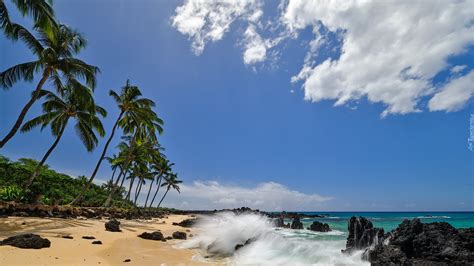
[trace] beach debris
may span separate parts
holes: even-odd
[[[172,222],[172,225],[179,226],[187,228],[194,226],[198,220],[199,219],[194,218],[192,219],[186,219],[178,223],[174,222],[173,224]]]
[[[97,241],[93,241],[92,244],[95,244],[102,245],[102,242],[99,240],[95,240]]]
[[[91,240],[96,238],[93,236],[82,236],[83,239]]]
[[[68,239],[73,239],[73,237],[68,235],[64,235],[66,236],[61,236],[61,238]]]
[[[304,229],[303,223],[302,223],[298,217],[295,217],[292,222],[290,228],[293,229]]]
[[[187,236],[185,232],[175,231],[177,232],[172,233],[172,237],[175,239],[179,239],[186,240],[187,238]]]
[[[346,242],[346,249],[342,251],[345,253],[350,253],[355,250],[361,250],[377,244],[383,241],[384,237],[384,230],[380,228],[374,228],[372,222],[367,219],[363,217],[351,217],[349,221],[348,227],[349,235]]]
[[[313,223],[307,229],[312,231],[321,232],[327,232],[332,231],[327,223],[323,223],[318,221],[313,221]]]
[[[0,241],[0,245],[8,245],[20,248],[27,249],[34,249],[49,248],[51,244],[49,240],[45,238],[42,238],[38,235],[29,233],[27,234],[23,234],[17,235],[7,238],[2,241]]]
[[[144,239],[159,241],[166,241],[166,240],[163,235],[160,231],[156,231],[151,233],[145,232],[144,232],[141,234],[137,236]]]
[[[106,231],[115,232],[121,232],[120,227],[120,222],[114,218],[112,218],[107,222],[105,223],[105,227]]]
[[[122,262],[131,262],[131,259],[126,259]]]

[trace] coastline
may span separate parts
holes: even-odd
[[[24,249],[8,246],[0,246],[0,265],[86,265],[112,265],[123,264],[125,259],[130,259],[129,264],[140,265],[177,265],[181,264],[192,265],[201,265],[206,263],[192,259],[198,254],[195,250],[174,248],[174,246],[184,240],[155,241],[142,239],[137,236],[143,232],[148,232],[160,230],[166,238],[176,231],[186,232],[188,236],[195,233],[196,229],[172,225],[173,222],[178,222],[192,217],[189,215],[178,215],[174,214],[160,218],[155,218],[147,220],[120,220],[122,232],[106,232],[104,225],[107,220],[103,219],[87,219],[83,218],[77,219],[14,217],[0,218],[0,239],[23,233],[34,233],[51,240],[51,247],[37,250]],[[93,245],[91,240],[82,239],[82,236],[92,236],[101,241],[102,245]],[[74,239],[66,239],[61,236],[72,236]]]

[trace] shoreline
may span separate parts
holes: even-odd
[[[20,217],[0,218],[0,239],[23,233],[34,233],[51,241],[51,247],[40,249],[22,249],[10,246],[0,246],[0,265],[87,265],[115,265],[124,263],[128,259],[132,260],[127,264],[140,265],[176,265],[180,264],[193,265],[202,265],[206,263],[193,259],[197,254],[196,250],[174,248],[175,245],[185,240],[154,241],[141,238],[137,236],[144,232],[161,231],[165,237],[171,236],[173,232],[179,231],[184,232],[189,236],[196,233],[196,229],[177,226],[172,224],[192,217],[188,215],[178,215],[174,214],[161,218],[154,218],[147,220],[120,220],[122,232],[110,232],[105,230],[105,219],[89,219],[85,218],[77,219]],[[94,240],[86,240],[81,236],[95,236]],[[95,240],[100,240],[103,244],[97,245],[91,243]],[[74,239],[67,239],[62,236],[70,236]]]

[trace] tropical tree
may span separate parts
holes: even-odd
[[[180,193],[180,189],[179,184],[183,182],[182,181],[177,179],[177,175],[174,173],[172,173],[166,178],[164,183],[160,186],[165,187],[166,185],[166,190],[163,196],[158,204],[157,208],[159,208],[162,202],[171,188],[172,188],[175,190],[179,193]]]
[[[164,158],[159,158],[158,160],[154,160],[152,163],[152,169],[156,172],[153,172],[157,174],[156,180],[155,178],[157,184],[155,192],[150,203],[149,207],[152,207],[156,197],[159,191],[163,178],[167,178],[172,173],[171,171],[174,164],[169,162],[170,161]],[[145,203],[145,208],[147,207],[148,197],[147,195],[147,199]],[[150,186],[150,190],[153,184],[151,182]]]
[[[26,184],[26,189],[30,186],[38,174],[42,166],[58,144],[65,130],[70,119],[76,120],[75,129],[77,134],[88,151],[92,151],[98,144],[98,139],[95,132],[101,136],[105,135],[102,123],[99,116],[106,117],[106,110],[95,104],[93,97],[92,90],[75,81],[74,83],[62,90],[56,94],[52,91],[42,90],[39,97],[44,97],[45,101],[42,105],[43,114],[36,117],[25,123],[21,129],[22,132],[26,132],[40,125],[42,131],[48,124],[55,139],[52,145],[47,151],[33,172]]]
[[[161,134],[163,122],[151,109],[156,105],[152,100],[141,97],[142,94],[139,88],[130,84],[129,80],[127,80],[126,85],[122,89],[120,95],[111,89],[108,94],[112,96],[119,108],[120,112],[115,122],[110,135],[106,143],[92,174],[89,179],[87,184],[81,192],[70,204],[77,204],[82,198],[85,193],[89,188],[95,178],[107,151],[108,147],[114,136],[116,129],[120,126],[126,134],[134,132],[133,130],[137,128],[137,125],[153,125],[154,129]],[[134,137],[138,137],[137,133]]]
[[[8,133],[0,142],[0,149],[15,135],[20,128],[26,115],[31,107],[39,97],[43,86],[48,80],[52,82],[58,90],[62,90],[61,76],[67,79],[67,83],[71,83],[74,79],[79,78],[85,80],[87,86],[93,89],[96,83],[96,74],[100,71],[97,67],[90,65],[75,57],[86,45],[86,40],[76,31],[63,24],[58,24],[54,23],[49,31],[41,28],[36,29],[38,37],[36,37],[21,25],[15,24],[8,25],[9,31],[8,35],[13,39],[21,39],[36,57],[36,60],[24,63],[11,67],[0,73],[0,87],[7,89],[20,80],[32,81],[37,74],[42,75],[30,99],[22,109],[14,124]]]
[[[52,7],[52,0],[11,0],[18,10],[22,16],[29,16],[33,17],[35,28],[41,28],[47,30],[49,30],[54,23],[55,20],[54,15],[54,11]],[[10,35],[15,25],[10,19],[8,11],[4,0],[0,0],[0,29],[4,30],[6,36],[12,38]]]

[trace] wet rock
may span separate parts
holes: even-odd
[[[91,240],[96,238],[93,236],[82,236],[83,239]]]
[[[172,223],[172,225],[180,226],[183,227],[187,228],[192,227],[195,225],[198,220],[199,219],[194,218],[192,219],[186,219],[178,223]]]
[[[283,217],[277,217],[279,218],[275,218],[273,221],[275,227],[285,227],[284,221]]]
[[[121,232],[120,227],[120,222],[114,218],[112,218],[107,222],[105,223],[105,227],[106,231],[115,232]]]
[[[349,253],[355,250],[362,250],[382,242],[384,238],[384,230],[380,228],[374,228],[372,222],[367,219],[363,217],[352,217],[349,221],[348,227],[349,235],[346,242],[346,249],[342,252]]]
[[[3,240],[4,241],[0,241],[0,245],[8,245],[20,248],[27,249],[37,249],[46,248],[50,247],[51,244],[49,240],[45,238],[41,238],[39,235],[33,234],[22,234],[14,236],[13,236]]]
[[[172,237],[175,239],[181,239],[186,240],[187,238],[187,236],[185,232],[175,231],[177,232],[172,233]]]
[[[102,245],[102,242],[99,240],[95,241],[93,241],[92,244]]]
[[[159,241],[165,240],[164,236],[163,235],[160,231],[156,231],[151,233],[145,232],[144,232],[141,234],[137,236],[144,239]]]
[[[323,223],[318,221],[313,221],[313,223],[307,229],[312,231],[321,232],[327,232],[332,231],[327,223]]]
[[[296,218],[294,218],[291,224],[290,228],[293,229],[304,229],[303,224],[297,216]]]
[[[386,245],[380,244],[373,249],[367,251],[367,258],[371,263],[379,265],[389,263],[397,263],[406,257],[406,264],[416,265],[422,264],[426,265],[441,264],[470,265],[474,260],[474,228],[464,229],[457,230],[449,224],[444,222],[437,222],[424,224],[418,219],[404,221],[394,230],[388,234],[388,240]]]
[[[251,238],[247,240],[242,244],[237,244],[235,247],[235,251],[236,251],[247,245],[248,245],[254,241],[254,240],[255,239]]]

